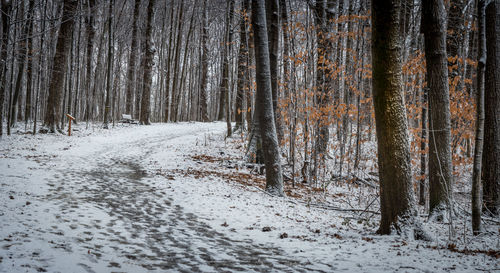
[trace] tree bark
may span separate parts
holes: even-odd
[[[410,156],[409,136],[403,90],[402,73],[402,48],[399,30],[400,0],[372,0],[372,22],[373,26],[372,37],[373,96],[376,124],[380,188],[381,221],[378,233],[383,234],[390,234],[393,227],[401,233],[404,225],[410,225],[413,220],[415,214],[412,183]]]
[[[152,75],[153,59],[155,51],[152,41],[152,33],[154,21],[153,20],[155,0],[149,0],[147,11],[146,31],[145,38],[146,42],[145,51],[145,55],[143,59],[144,74],[143,79],[143,90],[142,94],[141,105],[140,124],[146,125],[150,125],[150,107],[151,109],[150,101],[151,93]]]
[[[280,115],[278,109],[279,89],[278,84],[278,71],[279,73],[278,64],[279,46],[280,26],[279,0],[266,0],[266,17],[268,29],[269,53],[270,59],[271,79],[271,83],[273,103],[273,110],[278,138],[279,142],[283,139],[281,125],[281,120]]]
[[[77,2],[73,0],[64,0],[63,7],[63,13],[57,41],[53,64],[53,69],[49,87],[49,92],[46,111],[44,121],[44,125],[50,133],[56,132],[56,125],[58,128],[61,108],[61,95],[63,87],[66,67],[67,54],[71,40],[69,38],[72,30],[74,18],[74,14]]]
[[[136,69],[137,49],[138,49],[137,28],[138,21],[139,11],[141,0],[134,0],[134,9],[132,25],[132,29],[131,46],[128,65],[127,72],[126,98],[125,113],[132,115],[133,96],[134,88],[136,85],[135,73]]]
[[[446,208],[446,205],[451,206],[452,190],[452,181],[451,138],[450,109],[447,60],[446,47],[446,13],[443,0],[430,0],[422,2],[422,28],[424,33],[425,51],[425,56],[427,68],[427,75],[429,91],[428,97],[429,101],[429,205],[431,214],[441,211]]]
[[[89,5],[88,16],[86,19],[87,41],[87,45],[86,52],[87,50],[86,59],[86,84],[85,82],[86,87],[87,99],[85,111],[85,120],[88,121],[91,119],[91,86],[92,72],[93,46],[95,34],[95,31],[93,27],[93,15],[95,3],[95,0],[89,0],[88,5]]]
[[[111,103],[112,82],[111,79],[113,72],[113,50],[112,45],[113,41],[112,30],[113,5],[113,0],[109,0],[109,12],[108,10],[109,15],[108,22],[108,65],[107,69],[106,98],[104,110],[104,128],[108,130],[108,124],[110,119]]]
[[[485,24],[485,0],[478,0],[478,54],[477,58],[478,62],[477,71],[477,111],[476,132],[475,141],[474,157],[471,194],[472,202],[471,206],[472,214],[472,226],[473,234],[475,235],[479,234],[481,227],[481,172],[484,132],[484,121],[485,117],[484,108],[485,71],[486,59],[486,47]]]
[[[249,65],[247,61],[249,52],[248,50],[247,33],[247,17],[249,6],[249,0],[244,0],[241,12],[240,27],[240,42],[238,58],[237,83],[237,92],[235,105],[236,109],[235,119],[236,123],[235,130],[242,129],[243,131],[244,125],[244,119],[243,112],[247,110],[243,108],[243,101],[248,91],[249,87],[246,76],[249,72]]]
[[[484,207],[483,212],[493,216],[498,216],[500,213],[500,0],[492,0],[486,8],[486,46],[487,50],[485,82],[484,129],[484,145],[487,149],[483,151],[482,159],[483,163],[482,168],[483,194]]]
[[[0,138],[3,134],[3,114],[4,110],[3,109],[5,97],[6,76],[7,66],[7,49],[9,30],[11,11],[11,1],[1,1],[1,6],[2,28],[2,34],[0,60],[1,69],[0,80]]]
[[[207,1],[209,0],[204,0],[203,8],[202,31],[201,35],[202,43],[201,68],[202,69],[201,74],[201,81],[200,100],[199,104],[200,110],[201,121],[205,122],[209,122],[207,101],[208,93],[208,56],[209,50],[208,45],[209,39],[208,34],[209,30],[207,8]]]
[[[266,17],[265,16],[265,0],[253,0],[252,5],[252,19],[254,30],[255,47],[257,88],[256,103],[262,141],[262,146],[266,171],[266,191],[272,194],[284,197],[283,180],[280,155],[273,112],[271,81],[271,73],[268,44]]]

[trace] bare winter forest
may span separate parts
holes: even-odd
[[[139,272],[144,271],[203,272],[496,272],[500,270],[500,67],[500,0],[0,0],[0,241],[0,272]]]

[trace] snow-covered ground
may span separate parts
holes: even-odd
[[[374,194],[367,189],[348,188],[332,185],[329,194],[343,201],[325,200],[329,206],[317,204],[319,193],[298,198],[280,198],[269,196],[260,189],[262,177],[256,174],[241,161],[241,141],[237,138],[224,140],[225,123],[180,123],[176,124],[155,124],[150,126],[120,125],[110,130],[98,129],[97,125],[87,129],[81,123],[71,137],[60,135],[31,135],[15,134],[0,140],[0,272],[297,272],[500,272],[500,261],[493,256],[473,252],[479,250],[498,252],[500,243],[498,225],[485,223],[489,232],[475,239],[466,233],[453,235],[452,251],[446,248],[449,244],[446,224],[423,223],[435,239],[431,242],[415,241],[397,236],[375,236],[379,215],[366,211],[360,200],[368,199]],[[354,209],[345,211],[334,209],[341,207]],[[455,229],[463,223],[456,221]]]

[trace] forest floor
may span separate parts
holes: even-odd
[[[454,234],[449,236],[449,224],[429,221],[422,215],[423,225],[433,237],[432,241],[417,241],[396,235],[380,236],[375,234],[379,220],[376,190],[369,187],[335,184],[329,185],[326,192],[299,184],[293,188],[287,183],[287,198],[271,197],[263,191],[264,179],[254,167],[242,161],[244,145],[240,136],[224,139],[225,123],[180,123],[176,124],[156,124],[149,126],[119,125],[109,130],[100,129],[99,125],[78,124],[73,136],[23,134],[21,130],[0,140],[0,272],[277,272],[500,272],[499,252],[500,242],[498,222],[485,222],[485,233],[477,238],[470,235],[468,216],[454,221]]]

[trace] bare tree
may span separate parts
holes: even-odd
[[[106,98],[104,110],[104,123],[103,127],[108,130],[108,125],[110,117],[111,107],[111,103],[112,81],[111,81],[113,66],[113,50],[112,45],[113,43],[112,34],[113,0],[110,0],[108,5],[109,7],[108,15],[109,13],[108,24],[108,61],[106,89]]]
[[[199,105],[200,103],[200,108],[201,120],[205,122],[209,122],[207,105],[208,87],[208,55],[209,51],[208,46],[209,39],[208,35],[208,31],[209,25],[208,26],[207,3],[208,0],[204,0],[203,7],[202,32],[201,37],[202,41],[201,42],[202,47],[201,64],[201,81],[200,100]]]
[[[154,12],[155,0],[149,0],[147,11],[147,19],[146,23],[147,25],[145,37],[146,44],[145,49],[145,55],[143,59],[144,64],[143,89],[141,102],[141,106],[140,123],[146,125],[150,124],[150,111],[151,106],[150,104],[152,77],[152,73],[153,59],[155,51],[154,47],[151,40],[153,27],[154,24],[153,19]]]
[[[271,73],[268,44],[267,29],[265,10],[265,0],[252,0],[252,19],[254,30],[257,86],[256,103],[256,113],[258,116],[262,141],[262,147],[266,171],[266,191],[272,194],[280,196],[284,196],[283,180],[278,142],[274,120],[272,99],[271,78]]]
[[[0,1],[1,8],[2,26],[2,38],[0,47],[1,51],[0,56],[0,66],[1,71],[0,78],[0,138],[3,134],[3,109],[5,97],[5,93],[7,62],[7,48],[9,31],[9,27],[11,3],[10,1]]]
[[[378,233],[383,234],[390,234],[393,228],[402,233],[408,228],[415,229],[415,237],[423,237],[423,232],[416,226],[415,213],[410,158],[409,134],[404,100],[402,76],[402,51],[400,35],[400,0],[373,0],[372,5],[372,22],[373,26],[372,37],[373,96],[375,110],[378,156],[380,187],[381,224]]]
[[[446,13],[443,0],[430,0],[422,2],[422,26],[425,39],[425,54],[427,69],[427,77],[429,89],[428,97],[429,102],[429,204],[431,213],[438,212],[446,208],[446,205],[451,206],[452,190],[451,138],[450,109],[447,60],[446,47]]]
[[[133,93],[135,85],[135,77],[137,53],[138,47],[137,28],[139,13],[139,7],[142,0],[135,0],[134,3],[133,19],[132,24],[132,29],[131,46],[128,65],[127,72],[126,98],[125,112],[128,114],[132,114],[133,97]]]
[[[500,0],[491,0],[486,7],[486,45],[487,51],[485,80],[484,131],[484,147],[488,147],[483,152],[482,176],[483,186],[483,194],[484,206],[483,211],[489,215],[496,216],[500,215]]]
[[[72,30],[74,19],[74,14],[77,2],[74,0],[64,0],[63,5],[63,10],[54,58],[52,75],[50,80],[46,111],[44,121],[44,125],[47,131],[53,133],[56,131],[56,126],[59,127],[59,119],[61,115],[61,97],[64,81],[68,52],[71,41],[70,37]]]

